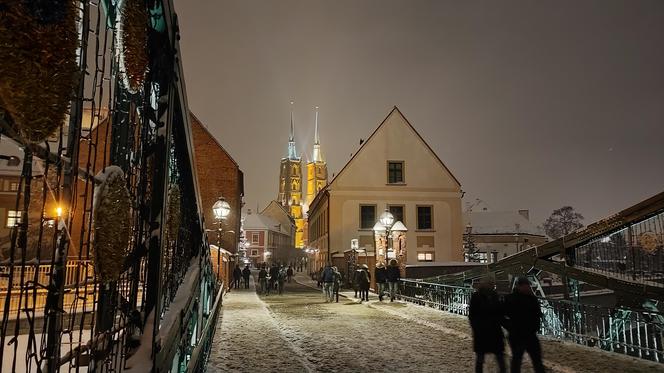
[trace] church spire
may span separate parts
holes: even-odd
[[[288,147],[288,158],[293,160],[298,159],[296,149],[294,135],[294,127],[293,110],[293,106],[294,102],[292,101],[289,103],[291,104],[290,119],[290,133]]]
[[[315,117],[315,131],[314,138],[313,153],[312,162],[323,162],[322,153],[321,155],[320,146],[320,142],[318,130],[318,106],[316,106]]]

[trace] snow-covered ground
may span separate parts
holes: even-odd
[[[405,372],[471,372],[474,368],[474,358],[467,320],[463,317],[401,302],[379,302],[375,299],[360,304],[349,292],[336,303],[325,303],[321,294],[306,277],[297,276],[298,283],[287,284],[285,295],[259,296],[252,290],[233,290],[224,300],[220,322],[217,329],[208,367],[210,372],[355,372],[378,371]],[[556,341],[543,341],[545,363],[551,372],[664,372],[664,365]],[[492,356],[488,356],[484,372],[496,372],[497,368]],[[529,362],[525,357],[523,372],[532,372]]]

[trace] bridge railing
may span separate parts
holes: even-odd
[[[543,316],[540,332],[541,335],[587,346],[659,362],[664,362],[664,349],[662,345],[664,338],[664,315],[655,311],[605,307],[577,304],[569,301],[540,298]],[[399,298],[408,302],[464,316],[468,315],[470,299],[473,292],[472,288],[439,284],[422,281],[401,279]]]

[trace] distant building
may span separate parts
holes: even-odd
[[[301,159],[297,154],[294,136],[294,128],[293,115],[291,111],[290,137],[289,138],[287,156],[281,159],[280,166],[279,192],[277,200],[282,206],[288,210],[296,225],[296,230],[294,238],[295,247],[300,249],[305,246],[304,237],[304,219],[302,203],[302,174]]]
[[[270,264],[274,262],[287,262],[282,258],[284,253],[292,252],[293,248],[293,241],[292,234],[294,227],[290,224],[287,226],[282,225],[279,221],[266,215],[254,213],[249,209],[244,219],[244,229],[247,245],[247,257],[253,266],[257,266],[263,263]]]
[[[307,186],[306,205],[309,206],[316,196],[328,183],[328,177],[327,164],[322,154],[320,143],[320,139],[318,131],[318,110],[316,110],[315,118],[314,146],[311,159],[307,164]]]
[[[481,211],[464,212],[464,242],[468,242],[469,235],[477,250],[477,258],[481,263],[493,262],[531,247],[540,245],[548,241],[544,233],[529,220],[529,210],[509,211],[495,211],[481,210]]]
[[[374,256],[380,260],[390,253],[403,264],[428,264],[434,262],[459,262],[463,260],[462,243],[461,190],[460,183],[398,109],[394,108],[336,176],[315,198],[309,207],[308,217],[309,246],[316,254],[312,264],[313,268],[318,268],[327,261],[331,261],[345,270],[352,239],[358,239],[360,254],[372,266]],[[398,235],[394,233],[394,251],[385,250],[385,242],[376,239],[372,228],[386,208],[407,227],[408,231]]]

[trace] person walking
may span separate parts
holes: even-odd
[[[375,279],[377,287],[377,292],[379,297],[379,301],[382,302],[385,289],[387,285],[387,270],[382,262],[380,262],[376,265],[375,274]]]
[[[323,269],[321,273],[320,279],[319,279],[322,284],[325,298],[325,302],[332,302],[333,298],[333,291],[335,276],[331,264],[328,263]]]
[[[528,352],[536,373],[541,373],[545,372],[542,359],[541,345],[537,336],[537,332],[540,328],[542,314],[539,302],[536,296],[533,294],[530,282],[526,277],[521,277],[517,279],[515,288],[513,293],[506,296],[504,305],[505,315],[507,319],[507,327],[509,334],[508,338],[512,353],[511,365],[510,369],[512,373],[519,373],[521,369],[521,365],[524,352]]]
[[[342,280],[342,276],[337,267],[333,265],[332,269],[334,273],[333,295],[333,299],[334,297],[337,304],[339,300],[339,292]]]
[[[390,301],[393,302],[395,298],[396,291],[397,291],[400,279],[400,269],[396,260],[395,259],[391,259],[387,268],[387,275],[386,277],[390,295]]]
[[[290,283],[293,275],[294,274],[292,266],[289,265],[287,271],[287,282]]]
[[[242,271],[242,275],[244,282],[244,287],[245,289],[249,289],[249,283],[251,272],[249,268],[249,267],[248,263]]]
[[[262,265],[258,275],[258,278],[260,286],[260,293],[266,295],[268,294],[268,286],[267,279],[268,273],[266,270],[264,265]]]
[[[358,293],[360,289],[359,281],[362,274],[362,269],[359,267],[353,272],[352,277],[352,283],[355,294],[354,297],[358,299]]]
[[[506,369],[504,357],[504,337],[501,324],[504,319],[504,315],[502,305],[496,292],[494,283],[489,280],[481,282],[476,292],[472,294],[469,307],[469,320],[473,335],[473,347],[476,354],[475,373],[483,373],[483,367],[485,354],[490,353],[495,354],[497,361],[500,373],[506,373]]]
[[[268,294],[269,294],[271,290],[275,290],[276,289],[279,272],[279,268],[276,263],[273,263],[270,268],[269,274],[268,289]]]
[[[361,271],[359,275],[359,280],[358,280],[360,292],[361,301],[360,302],[369,300],[368,296],[369,292],[370,283],[371,277],[370,273],[368,271],[368,267],[365,263],[361,267]]]
[[[279,295],[283,295],[284,288],[284,284],[287,276],[287,270],[283,266],[279,269],[277,281],[278,287],[278,293]]]
[[[234,289],[238,289],[240,286],[240,281],[242,276],[242,272],[238,263],[236,265],[233,271],[233,285],[232,285]]]

